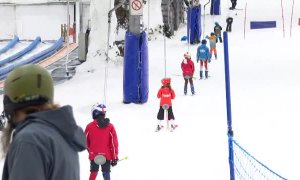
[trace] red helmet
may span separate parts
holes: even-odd
[[[163,78],[161,81],[163,85],[166,85],[171,83],[171,78]]]

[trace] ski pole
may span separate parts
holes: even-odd
[[[118,160],[118,162],[125,160],[129,159],[128,158],[128,156],[126,156]]]

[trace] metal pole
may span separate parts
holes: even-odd
[[[247,5],[247,1],[245,5],[245,9],[244,22],[244,39],[245,39],[246,25],[246,19]]]
[[[120,7],[127,1],[125,0],[124,0],[118,4],[108,12],[108,28],[107,41],[106,56],[106,60],[104,82],[105,80],[104,89],[104,98],[103,103],[106,104],[106,91],[107,83],[108,69],[109,53],[108,55],[109,51],[109,45],[111,29],[111,17],[113,12]]]
[[[191,17],[192,9],[189,5],[188,10],[188,53],[190,49],[190,41],[191,27]]]
[[[68,78],[69,74],[68,68],[69,52],[69,34],[70,20],[69,5],[69,0],[67,0],[67,54],[65,64],[66,77],[67,76]]]
[[[228,136],[229,152],[229,156],[230,174],[230,180],[235,180],[234,164],[234,160],[232,144],[232,138],[233,134],[232,125],[231,106],[230,87],[229,65],[229,60],[228,41],[228,36],[227,32],[223,32],[224,41],[223,46],[224,44],[224,56],[225,74],[226,92],[226,98],[227,116],[227,124]]]
[[[147,32],[149,38],[150,23],[150,0],[148,0],[148,25]]]
[[[164,67],[165,69],[164,76],[165,78],[167,73],[165,72],[167,71],[166,66],[167,59],[166,58],[166,38],[164,34]]]
[[[16,10],[16,5],[14,5],[14,36],[17,36],[18,35],[17,24]]]
[[[205,28],[205,16],[206,16],[205,12],[205,8],[210,2],[210,0],[204,5],[204,15],[203,28],[203,36],[202,36],[204,40],[205,36],[204,38]]]
[[[293,18],[294,6],[294,0],[293,0],[292,7],[291,17],[290,26],[290,38],[292,35],[292,22]]]
[[[281,1],[281,6],[282,12],[282,16],[283,30],[283,37],[285,37],[285,29],[284,22],[284,18],[283,5],[282,0]]]

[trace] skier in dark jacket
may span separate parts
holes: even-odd
[[[86,141],[83,130],[77,126],[73,116],[72,108],[69,106],[60,107],[53,103],[53,97],[54,91],[53,82],[51,77],[47,70],[37,65],[26,65],[15,69],[8,75],[4,85],[4,98],[3,102],[5,115],[8,121],[7,126],[4,130],[2,140],[2,147],[6,157],[3,169],[2,180],[54,180],[58,179],[71,180],[80,180],[80,173],[78,152],[83,151],[86,147]]]
[[[232,5],[233,6],[228,9],[233,10],[234,10],[237,4],[237,0],[231,0]]]
[[[227,17],[226,22],[227,23],[226,30],[227,32],[231,32],[232,31],[231,26],[232,26],[233,18],[231,17]]]
[[[222,38],[221,34],[222,28],[217,21],[216,23],[215,21],[214,31],[215,35],[219,37],[216,39],[216,41],[217,43],[219,38],[220,42],[221,44],[222,42]]]

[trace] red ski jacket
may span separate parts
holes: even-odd
[[[94,120],[94,121],[88,124],[85,130],[85,133],[87,141],[87,149],[89,153],[89,159],[92,160],[94,159],[96,155],[101,154],[105,156],[107,160],[111,160],[118,159],[118,140],[116,132],[114,127],[113,124],[109,123],[105,128],[100,128],[96,120]]]
[[[188,76],[193,76],[195,70],[193,61],[190,59],[188,59],[186,64],[185,62],[184,64],[184,61],[182,61],[181,66],[182,71],[183,75],[183,76],[190,75]]]
[[[172,106],[172,104],[171,100],[175,98],[175,93],[173,89],[170,90],[170,88],[165,86],[163,86],[158,92],[157,97],[160,98],[160,106],[164,106],[162,105],[167,104],[170,106]]]

